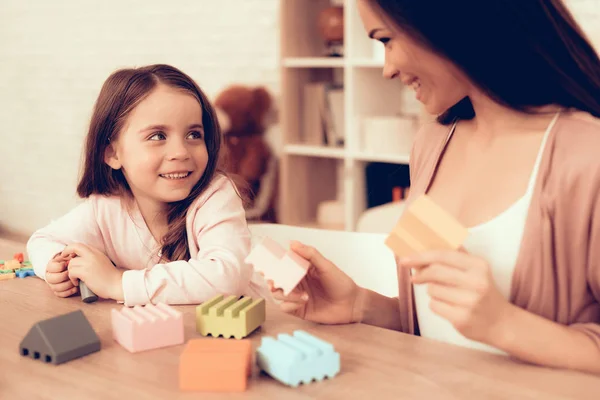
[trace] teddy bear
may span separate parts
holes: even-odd
[[[276,202],[277,160],[270,146],[265,138],[265,132],[269,125],[275,122],[274,102],[269,92],[263,86],[251,87],[236,84],[227,87],[215,97],[214,104],[216,113],[223,137],[219,168],[228,174],[234,182],[244,201],[247,221],[276,222],[275,206]]]

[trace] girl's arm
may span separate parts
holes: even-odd
[[[229,295],[237,295],[248,294],[261,297],[270,296],[270,292],[249,264],[244,261],[250,250],[251,242],[242,201],[228,178],[218,178],[201,196],[200,200],[193,203],[188,213],[187,229],[189,241],[195,241],[199,250],[197,254],[190,259],[158,264],[148,269],[124,271],[122,278],[123,298],[125,305],[130,306],[162,302],[170,304],[199,304],[218,294]]]
[[[52,258],[63,250],[67,244],[78,242],[86,244],[99,250],[104,252],[104,243],[97,225],[95,209],[95,201],[93,197],[82,202],[66,214],[59,218],[52,221],[46,226],[34,232],[28,241],[27,246],[27,252],[35,273],[40,278],[45,279],[47,265]]]

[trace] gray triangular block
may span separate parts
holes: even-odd
[[[81,357],[100,350],[100,340],[82,311],[78,310],[70,313],[37,322],[29,331],[20,344],[20,354],[48,363],[59,364]]]

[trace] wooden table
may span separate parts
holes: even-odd
[[[112,340],[109,309],[120,306],[109,300],[85,305],[78,296],[63,300],[52,295],[44,281],[34,277],[0,282],[0,399],[116,399],[123,400],[146,399],[209,399],[218,398],[263,399],[373,399],[598,399],[600,395],[600,377],[567,371],[546,369],[516,362],[505,357],[462,348],[365,325],[323,326],[299,320],[268,306],[266,323],[250,337],[256,349],[262,336],[302,329],[332,343],[341,355],[341,373],[333,379],[294,388],[290,388],[255,370],[245,393],[235,394],[185,393],[178,390],[178,360],[184,345],[131,354]],[[82,310],[101,339],[102,351],[57,366],[19,356],[18,344],[35,322],[78,309]],[[195,331],[193,306],[176,307],[184,313],[186,339],[201,337]],[[0,254],[7,259],[20,248],[0,243]]]

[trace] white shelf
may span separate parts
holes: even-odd
[[[344,148],[328,147],[324,146],[320,146],[297,144],[289,144],[284,146],[283,150],[285,154],[292,155],[309,156],[313,157],[332,158],[340,159],[344,158],[345,152]]]
[[[377,68],[383,68],[384,64],[384,62],[380,60],[365,58],[356,58],[358,59],[353,59],[349,61],[349,64],[354,67]]]
[[[363,153],[353,153],[352,158],[359,161],[374,162],[380,162],[396,164],[409,164],[409,154],[385,154]]]
[[[345,230],[354,230],[359,217],[367,206],[367,184],[366,169],[369,162],[380,162],[401,165],[408,164],[409,154],[383,154],[366,151],[361,146],[362,138],[362,118],[366,116],[393,116],[402,113],[407,105],[400,80],[385,79],[382,75],[384,64],[381,53],[382,47],[369,39],[361,21],[355,0],[344,0],[344,57],[327,57],[321,56],[326,50],[318,28],[319,13],[332,5],[332,0],[279,0],[281,14],[280,33],[281,106],[279,110],[283,146],[279,165],[280,169],[278,191],[278,222],[290,225],[315,226],[319,205],[326,201],[340,201],[343,205],[343,221],[339,221]],[[343,101],[344,147],[302,144],[302,139],[310,136],[305,131],[305,120],[314,123],[315,110],[304,110],[305,90],[311,83],[334,83],[343,85]]]
[[[289,57],[283,59],[282,63],[284,67],[293,68],[339,68],[344,67],[346,61],[342,58],[314,57]]]

